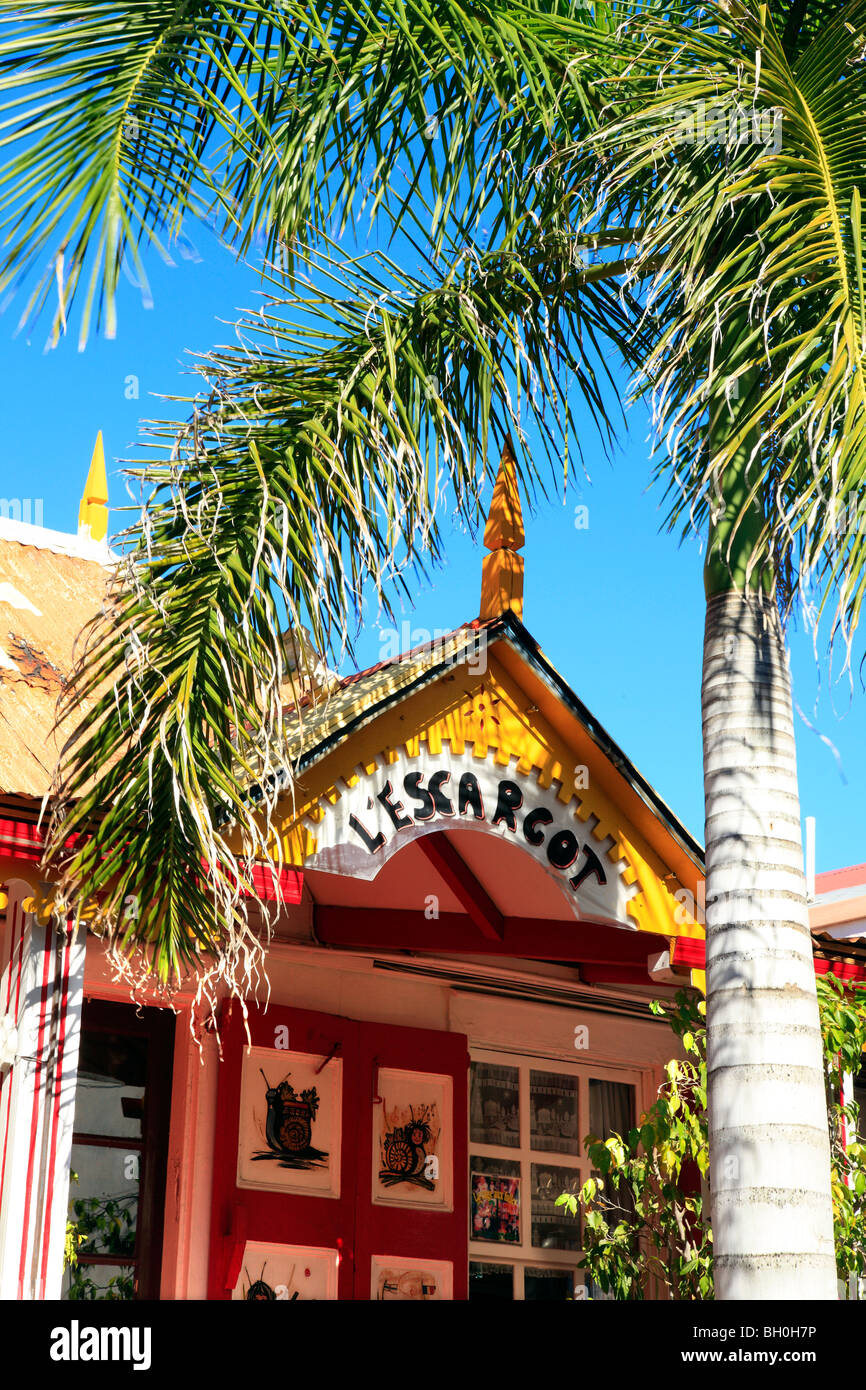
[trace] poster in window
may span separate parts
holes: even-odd
[[[247,1048],[243,1058],[237,1180],[239,1186],[334,1197],[340,1196],[341,1059],[271,1049]]]
[[[438,1301],[451,1300],[453,1296],[453,1275],[451,1262],[434,1260],[408,1260],[404,1257],[374,1256],[371,1263],[371,1300],[376,1301]]]
[[[481,1172],[472,1172],[470,1176],[471,1182],[471,1239],[478,1241],[487,1241],[495,1243],[520,1244],[520,1179]]]
[[[234,1301],[327,1301],[337,1299],[338,1250],[326,1248],[278,1245],[250,1241],[245,1245],[240,1274],[232,1294]]]
[[[532,1150],[577,1155],[579,1151],[578,1128],[578,1082],[576,1077],[554,1072],[531,1070],[530,1075],[530,1141]]]
[[[376,1204],[409,1206],[451,1211],[453,1207],[452,1151],[453,1141],[451,1077],[418,1072],[404,1071],[381,1067],[377,1074],[378,1101],[374,1101],[372,1199]]]
[[[473,1143],[481,1143],[503,1147],[519,1147],[519,1068],[473,1061],[471,1065],[470,1090],[470,1138]]]

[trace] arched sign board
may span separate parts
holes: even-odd
[[[341,785],[335,803],[321,802],[323,814],[311,828],[316,840],[316,851],[307,858],[304,867],[372,881],[386,862],[408,842],[433,831],[471,828],[510,841],[532,857],[558,882],[576,917],[602,917],[634,931],[636,922],[627,914],[627,901],[638,889],[623,879],[623,863],[608,856],[613,840],[599,840],[592,834],[593,818],[578,819],[579,796],[574,794],[567,803],[559,798],[559,782],[543,789],[536,776],[465,753],[461,757],[444,751],[435,756],[423,744],[417,757],[403,751],[391,764],[382,759],[373,772],[359,772],[352,786]]]

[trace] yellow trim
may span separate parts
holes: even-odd
[[[674,897],[680,883],[637,828],[620,812],[600,784],[601,753],[588,764],[588,784],[585,788],[575,773],[586,764],[537,711],[528,712],[526,694],[491,652],[486,672],[478,673],[465,665],[397,704],[313,766],[285,799],[287,814],[276,830],[286,862],[301,866],[317,851],[316,823],[323,817],[322,804],[335,804],[344,788],[357,784],[359,767],[369,774],[384,762],[394,762],[400,748],[417,757],[422,742],[437,757],[445,744],[458,756],[468,749],[479,759],[491,759],[504,768],[514,759],[523,775],[536,775],[542,790],[558,780],[560,801],[573,804],[577,820],[591,823],[591,833],[597,842],[612,841],[604,851],[626,884],[636,884],[638,890],[627,903],[627,913],[637,929],[669,936],[703,936],[703,930]]]
[[[661,921],[669,924],[664,927],[665,935],[702,938],[705,931],[676,898],[667,881],[670,876],[660,873],[658,861],[654,867],[625,835],[619,834],[619,840],[630,869],[634,873],[640,892],[628,902],[628,911],[640,929],[651,930],[660,929],[648,924]]]
[[[108,528],[108,488],[102,434],[101,429],[97,434],[86,482],[79,509],[79,528],[88,527],[91,539],[98,541],[105,540]]]

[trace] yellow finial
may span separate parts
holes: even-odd
[[[89,531],[90,538],[97,541],[104,540],[107,534],[108,524],[108,491],[102,434],[101,429],[97,435],[86,483],[79,509],[79,532],[86,527]]]
[[[515,458],[511,439],[507,437],[503,450],[484,535],[484,545],[490,553],[483,559],[480,619],[485,620],[500,616],[507,611],[513,611],[518,618],[522,618],[524,563],[523,557],[516,553],[523,545],[525,540]]]

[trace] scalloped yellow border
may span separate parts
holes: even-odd
[[[584,822],[593,819],[591,832],[597,841],[613,840],[606,853],[626,882],[638,886],[626,909],[638,929],[670,936],[704,936],[703,928],[674,895],[683,886],[599,785],[595,785],[590,762],[588,787],[576,787],[576,774],[582,766],[574,752],[533,707],[526,709],[526,695],[493,656],[483,676],[462,666],[391,708],[310,769],[286,800],[288,812],[278,831],[285,860],[301,867],[317,850],[316,823],[324,816],[323,803],[336,804],[345,789],[357,784],[359,768],[370,774],[376,767],[396,761],[403,749],[409,757],[417,756],[422,741],[436,757],[447,744],[457,756],[468,750],[476,757],[505,767],[515,758],[521,774],[536,774],[542,789],[560,782],[559,799],[566,803],[575,798],[575,817]]]

